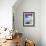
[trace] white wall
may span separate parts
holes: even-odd
[[[0,0],[0,27],[6,27],[10,29],[12,28],[12,7],[16,1],[17,0]]]
[[[23,0],[19,6],[18,4],[18,6],[13,8],[14,16],[14,21],[15,19],[14,25],[15,23],[15,29],[19,30],[18,31],[18,32],[22,32],[24,36],[24,38],[27,38],[35,41],[36,46],[41,46],[41,39],[40,35],[41,37],[40,31],[41,33],[40,28],[40,17],[41,5],[41,1],[39,0]],[[27,11],[31,12],[35,12],[35,26],[33,27],[24,27],[23,24],[23,12],[25,11],[29,12]],[[16,5],[17,4],[13,5],[16,6]],[[20,0],[20,1],[21,1],[22,0]]]
[[[41,21],[41,36],[42,46],[46,46],[46,0],[42,0],[41,5],[41,16],[40,19],[41,17],[40,23]]]

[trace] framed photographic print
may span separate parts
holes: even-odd
[[[23,12],[23,26],[30,27],[34,26],[35,24],[35,12]]]

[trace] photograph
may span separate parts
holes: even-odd
[[[34,19],[35,15],[35,12],[23,12],[23,26],[34,26],[35,21],[35,17]]]

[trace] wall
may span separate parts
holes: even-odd
[[[16,1],[17,0],[0,0],[0,27],[8,27],[6,28],[12,29],[12,7]]]
[[[42,46],[46,46],[46,0],[42,0],[41,5],[41,18],[40,16],[41,20],[40,19],[41,26],[41,38]]]
[[[23,36],[26,40],[26,38],[29,39],[33,40],[35,42],[36,46],[41,46],[41,36],[40,31],[41,33],[40,28],[40,18],[41,6],[41,1],[39,0],[24,0],[19,4],[17,3],[18,4],[16,8],[16,4],[15,4],[13,8],[14,18],[15,30],[18,30],[18,32],[22,32],[23,34]],[[24,27],[23,24],[23,13],[24,11],[35,12],[35,26],[33,27]],[[21,1],[22,0],[20,0],[20,1]]]

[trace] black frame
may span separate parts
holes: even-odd
[[[31,27],[35,26],[35,12],[23,12],[23,26],[26,27]],[[33,14],[33,25],[25,25],[24,22],[24,17],[26,13],[31,14],[29,13]]]

